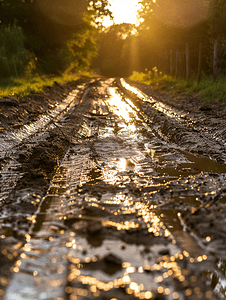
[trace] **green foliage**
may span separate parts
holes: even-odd
[[[23,31],[21,27],[20,27],[15,23],[11,26],[7,26],[3,25],[0,29],[0,38],[1,42],[0,49],[0,66],[1,64],[0,73],[0,77],[19,76],[23,75],[25,73],[31,73],[36,70],[35,58],[25,47],[25,42],[26,38]]]
[[[168,90],[170,86],[173,87],[175,83],[175,79],[173,77],[166,75],[161,75],[163,74],[158,75],[157,73],[156,77],[153,72],[149,71],[148,73],[137,72],[133,72],[133,73],[129,78],[129,79],[134,81],[138,81],[145,84],[150,85],[151,85],[154,90]]]
[[[213,82],[211,77],[201,82],[199,88],[200,86],[200,90],[199,92],[202,98],[205,102],[210,102],[216,100],[220,102],[221,103],[226,103],[226,76],[224,75],[222,75],[218,77],[217,81]]]
[[[128,76],[129,63],[130,63],[129,59],[124,55],[124,51],[128,38],[129,38],[134,27],[130,24],[125,23],[121,24],[118,24],[111,26],[101,33],[98,41],[99,49],[98,54],[94,61],[94,66],[100,69],[101,73],[106,76],[114,77],[123,76]]]
[[[152,70],[145,74],[146,73],[138,72],[133,72],[133,73],[129,78],[130,80],[137,81],[150,85],[152,85],[153,89],[158,90],[166,90],[171,91],[175,89],[182,91],[185,91],[189,84],[186,80],[182,79],[177,79],[174,77],[167,75],[163,75],[160,71],[159,73],[157,69],[155,66]]]
[[[108,0],[92,0],[94,1],[89,1],[88,10],[91,14],[91,18],[94,24],[95,23],[98,27],[102,28],[102,22],[104,17],[106,16],[110,16],[111,19],[112,17],[112,12],[107,8],[109,5],[109,4]]]
[[[31,78],[22,77],[20,78],[5,78],[0,81],[0,98],[9,97],[23,97],[28,95],[32,93],[42,93],[44,87],[48,86],[52,86],[56,83],[62,83],[66,82],[75,81],[81,78],[88,79],[97,77],[97,75],[91,72],[82,72],[70,75],[56,76],[45,76],[47,75],[39,76],[35,76]]]
[[[225,58],[225,54],[226,34],[225,36],[226,28],[226,2],[221,0],[212,0],[211,3],[211,8],[209,16],[207,20],[206,37],[207,42],[208,42],[206,46],[205,53],[206,62],[209,67],[212,73],[213,63],[213,57],[214,41],[217,40],[218,42],[218,51],[217,55],[218,55],[217,67],[219,71],[223,71],[224,72],[226,71]]]
[[[153,82],[150,77],[151,77],[150,74],[146,74],[141,72],[138,72],[134,71],[132,75],[128,78],[131,80],[135,81],[139,81],[139,82],[151,85]]]
[[[223,42],[224,44],[226,41],[225,31],[226,29],[226,2],[221,0],[213,0],[212,3],[212,7],[210,16],[208,21],[209,25],[209,29],[208,32],[211,39],[218,39],[218,40]]]
[[[88,70],[91,64],[92,59],[97,53],[97,45],[95,41],[94,35],[92,35],[92,33],[91,29],[87,27],[87,28],[83,27],[80,31],[78,31],[74,34],[72,39],[67,41],[68,57],[70,56],[71,57],[71,61],[68,65],[65,73],[72,72],[86,70]]]
[[[56,74],[61,74],[67,71],[71,72],[81,70],[86,70],[90,67],[93,56],[96,55],[97,48],[96,41],[96,33],[91,25],[98,24],[97,18],[101,18],[105,15],[109,15],[110,11],[106,9],[108,2],[107,0],[97,0],[93,1],[81,0],[65,0],[63,4],[61,0],[50,1],[42,0],[5,0],[0,2],[0,13],[1,27],[8,28],[13,26],[15,19],[23,35],[23,51],[17,51],[17,57],[9,57],[5,55],[6,51],[1,50],[0,56],[3,57],[0,62],[4,67],[0,72],[1,78],[1,72],[8,76],[20,76],[25,71],[28,76],[36,66],[39,73]],[[14,38],[14,43],[18,48],[22,45],[16,40],[21,34],[16,34]],[[6,40],[5,36],[0,39]],[[87,14],[88,6],[90,10]],[[34,53],[33,59],[31,53]]]
[[[39,68],[45,73],[57,74],[68,73],[72,73],[80,71],[88,71],[91,65],[92,59],[96,54],[97,52],[96,33],[96,29],[90,25],[91,20],[89,15],[85,14],[84,19],[84,24],[78,26],[75,30],[71,32],[71,36],[63,43],[61,47],[57,47],[48,52],[43,56],[39,57]]]
[[[215,101],[219,101],[219,103],[226,103],[226,76],[224,75],[219,76],[216,82],[213,82],[211,77],[206,77],[199,83],[195,80],[190,80],[189,82],[183,79],[173,77],[168,75],[156,74],[156,69],[155,69],[147,74],[140,72],[135,72],[128,78],[131,80],[136,81],[147,84],[152,86],[154,90],[169,91],[176,95],[179,92],[198,93],[203,101],[208,102]]]
[[[2,80],[0,86],[0,96],[1,98],[6,97],[10,97],[14,96],[23,97],[29,94],[34,93],[40,93],[42,92],[44,87],[47,86],[53,86],[55,82],[60,83],[67,81],[73,81],[77,80],[81,76],[77,75],[76,75],[71,76],[49,77],[44,76],[40,77],[37,76],[29,79],[25,78],[10,78]]]

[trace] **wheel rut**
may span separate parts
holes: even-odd
[[[11,276],[2,275],[6,282],[1,291],[4,299],[161,299],[224,299],[225,274],[221,271],[224,265],[224,233],[221,228],[224,224],[226,182],[225,165],[219,163],[220,159],[224,160],[224,151],[219,151],[213,161],[208,157],[210,152],[205,152],[205,156],[198,156],[198,146],[171,136],[170,128],[176,124],[177,132],[181,132],[177,120],[170,123],[162,111],[154,120],[149,116],[154,107],[137,96],[129,97],[127,92],[118,87],[118,83],[113,79],[93,81],[82,95],[76,106],[72,105],[66,114],[50,125],[50,129],[46,129],[39,141],[36,134],[36,146],[22,154],[19,161],[23,168],[21,174],[26,172],[27,180],[18,181],[14,189],[5,199],[2,212],[9,215],[13,206],[18,210],[13,220],[2,217],[1,236],[2,250],[6,256],[11,254],[15,261],[10,270]],[[33,176],[37,181],[34,189],[34,180],[31,186],[23,186]],[[218,210],[218,223],[210,222],[212,215]],[[189,151],[189,144],[195,146]],[[34,205],[28,210],[28,203]],[[204,213],[208,217],[204,223]],[[27,212],[21,210],[22,204]],[[29,172],[24,169],[33,167]],[[165,129],[160,129],[160,122]]]

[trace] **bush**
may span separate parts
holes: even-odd
[[[21,27],[20,27],[14,22],[13,26],[8,26],[2,25],[0,28],[0,38],[1,42],[0,49],[0,66],[1,64],[0,73],[1,78],[5,77],[5,78],[13,76],[20,76],[26,73],[31,73],[36,69],[35,57],[25,48],[24,43],[26,38]]]
[[[65,42],[65,45],[60,48],[56,48],[55,50],[51,52],[46,54],[46,56],[38,59],[38,67],[43,73],[48,74],[69,74],[78,72],[89,71],[92,59],[96,54],[97,50],[97,45],[90,32],[88,29],[80,29],[74,33],[73,37]]]

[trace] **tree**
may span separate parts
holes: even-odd
[[[121,76],[125,76],[128,74],[127,65],[127,59],[121,55],[123,55],[123,51],[126,41],[129,37],[133,29],[133,24],[124,23],[122,24],[116,24],[111,26],[101,33],[98,41],[99,49],[98,55],[94,62],[94,66],[100,69],[101,73],[106,76],[116,77]]]
[[[35,66],[35,61],[34,57],[25,47],[25,42],[26,38],[23,31],[21,27],[17,26],[16,22],[11,26],[2,25],[0,28],[0,38],[1,42],[0,49],[0,66],[1,64],[0,73],[0,77],[19,76],[32,71]]]
[[[109,4],[108,0],[92,0],[94,1],[89,1],[88,10],[91,14],[93,23],[97,25],[98,27],[102,28],[102,24],[103,18],[106,16],[110,16],[112,19],[112,12],[108,9]]]
[[[146,20],[146,15],[150,14],[150,12],[158,18],[162,22],[174,27],[187,27],[192,26],[204,20],[208,17],[212,0],[182,0],[184,1],[178,0],[142,0],[141,2],[142,6],[141,13]]]
[[[196,71],[198,64],[198,51],[200,42],[205,48],[208,43],[207,32],[208,26],[207,21],[210,5],[210,0],[203,0],[199,1],[193,0],[158,0],[154,1],[150,0],[141,0],[142,7],[138,15],[144,20],[138,28],[137,42],[139,50],[139,67],[142,72],[146,69],[152,70],[151,69],[156,66],[161,71],[169,72],[169,59],[172,52],[173,54],[173,60],[176,61],[176,53],[180,52],[181,62],[180,68],[182,73],[185,73],[185,61],[183,64],[183,58],[185,55],[185,46],[187,42],[192,56],[190,61],[192,70]],[[204,67],[206,67],[206,63],[204,61]]]
[[[12,25],[16,19],[18,25],[22,27],[26,38],[25,47],[37,57],[38,68],[44,72],[57,72],[58,65],[61,71],[68,69],[70,65],[69,61],[79,68],[90,65],[92,58],[96,52],[96,48],[95,44],[96,34],[90,23],[99,22],[96,17],[102,17],[106,14],[111,14],[106,8],[108,1],[104,0],[93,1],[81,0],[5,0],[0,2],[0,19],[2,25]],[[75,54],[77,48],[78,53]],[[77,63],[74,61],[77,59]],[[83,52],[84,58],[82,56]]]
[[[211,13],[208,21],[209,25],[209,32],[210,38],[214,39],[218,39],[222,41],[223,42],[225,42],[226,36],[226,2],[221,0],[215,0],[212,2]]]

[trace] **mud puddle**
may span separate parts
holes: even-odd
[[[70,136],[70,141],[61,153],[60,166],[56,169],[51,169],[54,175],[53,180],[44,169],[46,159],[52,150],[59,151],[55,143],[48,152],[45,143],[39,145],[42,155],[36,165],[34,151],[22,161],[36,168],[45,180],[51,180],[48,190],[44,190],[42,196],[38,198],[38,210],[29,217],[30,229],[24,229],[24,240],[19,247],[20,256],[11,269],[14,274],[3,299],[177,299],[220,299],[224,294],[224,288],[223,257],[217,243],[224,237],[219,232],[214,241],[213,236],[223,224],[224,206],[217,203],[226,196],[225,167],[205,157],[197,157],[155,135],[151,125],[141,118],[131,99],[123,99],[121,91],[115,86],[114,78],[94,84],[88,89],[82,100],[65,122],[59,124],[64,136]],[[218,228],[208,222],[206,228],[202,228],[205,212],[208,221],[218,205]],[[55,136],[62,143],[62,132],[61,137]],[[208,225],[213,228],[210,233]]]

